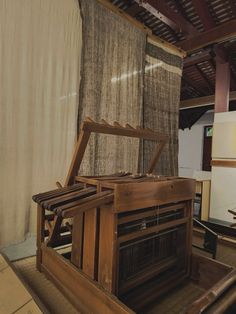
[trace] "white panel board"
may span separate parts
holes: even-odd
[[[236,158],[236,121],[234,122],[228,122],[214,123],[213,132],[213,136],[212,155],[213,159],[232,159]]]
[[[232,215],[227,212],[228,209],[232,209],[236,207],[236,168],[216,167],[212,167],[212,171],[211,194],[210,218],[213,218],[229,222],[233,222]]]

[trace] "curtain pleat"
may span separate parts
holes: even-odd
[[[178,129],[180,92],[182,71],[182,58],[178,56],[173,52],[164,47],[159,45],[148,38],[146,49],[146,61],[144,79],[144,91],[143,114],[143,126],[150,128],[162,133],[169,135],[169,140],[165,146],[160,156],[160,158],[153,172],[160,175],[178,175]],[[140,168],[146,171],[156,146],[155,142],[144,141],[143,152],[143,158],[141,162]]]
[[[0,124],[1,128],[0,139],[0,219],[1,223],[0,234],[0,247],[24,240],[25,235],[29,232],[35,232],[36,216],[36,210],[31,201],[32,195],[55,187],[55,182],[59,179],[63,184],[70,161],[76,137],[76,132],[80,71],[80,63],[82,36],[82,28],[79,5],[76,0],[0,0],[0,33],[1,37],[0,58]]]
[[[105,8],[95,0],[81,0],[81,5],[83,20],[83,45],[79,110],[79,126],[84,117],[89,116],[99,123],[101,118],[105,119],[109,122],[117,121],[123,124],[128,123],[135,126],[140,125],[142,117],[143,77],[143,72],[145,61],[145,54],[146,36],[142,31],[136,28],[124,19]],[[95,175],[98,174],[111,173],[122,170],[137,172],[138,166],[139,140],[127,138],[102,135],[94,136],[90,139],[80,171],[81,174]]]

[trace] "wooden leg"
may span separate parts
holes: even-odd
[[[83,236],[83,213],[80,214],[75,216],[74,216],[73,220],[72,239],[72,246],[71,261],[76,267],[81,268],[82,266],[82,256]]]
[[[116,223],[117,215],[112,212],[112,206],[104,206],[100,208],[100,220],[99,243],[99,257],[98,278],[98,282],[108,291],[112,293],[116,294],[116,275],[117,251],[117,234]]]
[[[41,246],[42,248],[42,243],[44,242],[44,238],[45,220],[45,210],[38,205],[37,210],[37,243],[36,262],[36,266],[39,271],[41,271],[42,255]]]
[[[84,273],[86,273],[90,278],[95,279],[95,278],[97,271],[96,265],[98,264],[96,263],[97,249],[97,209],[91,209],[86,212],[84,218],[85,223],[84,224],[84,231],[83,252],[83,266],[82,268]]]

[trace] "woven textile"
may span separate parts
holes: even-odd
[[[108,122],[117,121],[124,124],[128,122],[132,125],[140,125],[142,110],[143,86],[143,71],[145,63],[145,51],[146,37],[144,33],[119,16],[111,12],[94,0],[81,0],[81,5],[83,21],[83,46],[81,70],[81,77],[79,111],[78,125],[87,115],[99,122],[101,118],[107,119]],[[111,173],[120,169],[128,171],[137,172],[138,164],[139,141],[135,139],[126,138],[102,135],[91,136],[79,173],[84,174],[94,175],[98,174]]]
[[[155,130],[169,135],[169,140],[161,154],[159,161],[155,168],[154,173],[162,175],[178,175],[178,124],[179,110],[180,90],[182,70],[182,59],[171,51],[159,46],[150,39],[148,38],[146,49],[146,61],[144,79],[144,92],[143,115],[143,123],[144,127],[148,127]],[[142,150],[143,159],[139,169],[146,171],[148,169],[148,165],[153,153],[156,143],[145,141]]]

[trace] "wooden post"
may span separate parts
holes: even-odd
[[[217,53],[216,60],[216,75],[215,96],[215,113],[223,112],[227,112],[229,108],[229,101],[230,81],[230,65],[229,61],[223,60]]]
[[[41,271],[42,255],[42,243],[44,242],[44,238],[45,220],[45,211],[42,207],[38,205],[37,210],[37,245],[36,262],[36,266],[39,271]]]

